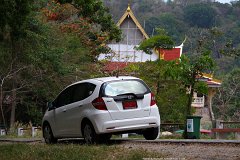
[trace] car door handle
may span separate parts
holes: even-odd
[[[68,110],[64,109],[63,108],[63,112],[66,112]]]
[[[84,105],[80,105],[77,107],[82,107]]]

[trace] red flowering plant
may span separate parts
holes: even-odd
[[[88,5],[92,6],[86,2],[81,2],[76,1],[75,3],[65,2],[54,0],[48,3],[47,7],[45,7],[44,12],[48,20],[55,21],[60,25],[60,28],[63,33],[69,33],[77,35],[81,40],[82,44],[86,47],[90,49],[91,57],[95,60],[100,53],[105,53],[109,51],[109,49],[106,44],[108,42],[114,40],[119,41],[120,39],[121,31],[116,27],[108,13],[101,2],[96,0],[96,2],[92,2],[96,11],[89,12],[89,15],[84,14]],[[100,5],[102,7],[95,7]]]
[[[43,9],[43,13],[44,13],[48,20],[57,20],[58,16],[59,16],[59,12],[60,8],[61,7],[59,2],[56,0],[51,0],[53,1],[48,1],[47,6]]]

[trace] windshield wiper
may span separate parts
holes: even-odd
[[[115,101],[129,100],[134,99],[143,99],[144,98],[144,94],[139,94],[129,93],[126,93],[122,94],[118,94],[118,95],[113,97]]]
[[[132,93],[122,93],[124,94],[119,94],[116,96],[122,96],[131,95],[136,96],[136,94]]]

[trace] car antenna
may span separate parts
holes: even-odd
[[[120,77],[119,76],[119,67],[117,67],[116,78]]]
[[[119,78],[119,71],[117,71],[116,76],[116,78]]]

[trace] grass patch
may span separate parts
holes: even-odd
[[[72,160],[94,160],[98,159],[111,160],[117,159],[124,160],[137,160],[145,158],[162,158],[163,156],[159,153],[150,152],[142,149],[135,149],[129,148],[129,149],[114,145],[110,146],[103,145],[99,145],[92,146],[76,144],[58,144],[54,145],[38,144],[0,144],[0,155],[1,159],[14,160],[67,160],[65,159]]]

